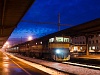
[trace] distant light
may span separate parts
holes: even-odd
[[[4,46],[5,48],[6,44],[4,44]]]
[[[7,45],[9,45],[9,42],[4,43]]]
[[[33,39],[32,36],[29,36],[28,38],[28,42],[29,41]]]
[[[8,44],[8,49],[10,47]]]
[[[41,42],[40,42],[41,44],[43,43]]]
[[[8,40],[3,46],[2,48],[9,48],[10,46]]]

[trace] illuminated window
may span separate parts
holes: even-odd
[[[98,49],[98,46],[96,46],[96,49]]]
[[[80,47],[80,50],[82,50],[82,47]]]
[[[54,38],[50,38],[52,39],[49,39],[49,42],[54,42]]]
[[[91,47],[89,47],[89,50],[91,50]]]
[[[19,49],[19,47],[16,48]]]
[[[64,38],[64,42],[69,42],[69,38]]]
[[[78,49],[78,47],[74,47],[74,51],[77,51]]]
[[[14,50],[16,50],[16,47],[14,47]]]
[[[93,46],[92,49],[95,49],[95,46]]]

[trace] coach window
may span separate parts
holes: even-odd
[[[42,41],[39,43],[42,44]]]

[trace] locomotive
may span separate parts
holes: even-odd
[[[46,39],[48,38],[38,38],[24,43],[16,45],[12,47],[7,49],[8,52],[12,53],[16,53],[26,56],[38,58],[45,59],[50,59],[56,61],[66,61],[70,60],[70,49],[71,41],[70,37],[66,36],[68,37],[64,37],[60,36],[61,37],[57,36],[59,37],[54,37],[50,38]]]

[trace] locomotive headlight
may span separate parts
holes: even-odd
[[[58,55],[60,53],[60,49],[57,49],[56,52]]]

